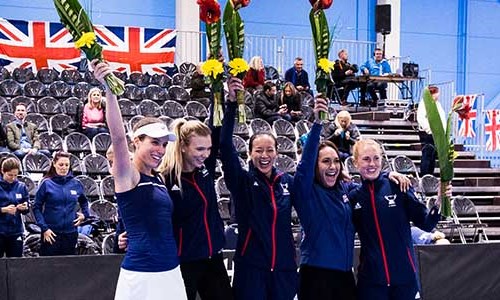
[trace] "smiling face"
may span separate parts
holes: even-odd
[[[189,139],[188,143],[181,146],[182,150],[183,166],[183,172],[192,172],[195,168],[199,168],[203,166],[204,162],[210,154],[211,149],[212,145],[211,138],[208,134],[208,136],[192,135]]]
[[[138,137],[134,138],[134,143],[136,150],[134,154],[134,161],[137,161],[143,165],[146,169],[153,169],[157,167],[160,163],[164,154],[165,154],[165,149],[168,142],[168,137],[156,138],[152,138],[148,136],[143,136],[142,138]]]
[[[270,136],[266,134],[260,134],[253,139],[251,147],[250,157],[254,166],[262,173],[269,177],[271,176],[273,166],[277,156],[275,140]]]
[[[93,106],[97,106],[100,102],[102,97],[100,90],[94,90],[90,93],[89,98],[89,102],[92,103]]]
[[[56,174],[60,176],[65,176],[68,174],[70,167],[70,159],[67,157],[59,157],[58,159],[53,162]]]
[[[379,145],[375,141],[371,140],[361,140],[355,145],[354,152],[354,160],[355,164],[359,171],[362,178],[366,180],[373,180],[377,179],[380,174],[382,167],[382,153]]]
[[[334,186],[341,171],[341,164],[338,153],[334,148],[329,146],[325,146],[319,150],[316,167],[316,180],[325,187],[330,188]]]

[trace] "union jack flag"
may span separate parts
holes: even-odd
[[[458,119],[458,126],[459,130],[458,135],[464,137],[476,137],[476,130],[475,130],[477,118],[477,94],[472,94],[470,95],[457,95],[453,102],[454,104],[458,97],[463,97],[464,104],[463,102],[464,107],[468,106],[471,110],[468,110],[467,117],[463,119]]]
[[[487,110],[485,116],[485,123],[486,145],[486,150],[491,151],[500,150],[500,110]]]
[[[176,35],[176,31],[171,29],[162,29],[164,30],[135,27],[115,27],[111,26],[95,25],[94,29],[99,42],[103,47],[103,55],[113,68],[120,72],[129,72],[138,71],[144,73],[169,73],[174,66]]]
[[[30,68],[34,71],[44,68],[53,68],[59,71],[76,68],[80,62],[80,58],[81,54],[79,50],[75,49],[72,37],[62,24],[57,23],[30,21],[8,20],[0,18],[0,65],[3,65],[11,71],[17,67]]]

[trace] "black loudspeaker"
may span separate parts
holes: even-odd
[[[404,77],[411,77],[415,78],[418,77],[419,67],[419,65],[414,63],[403,63],[403,71],[402,73]]]
[[[382,5],[377,5],[376,8],[376,14],[375,18],[376,26],[376,32],[384,34],[389,34],[391,31],[391,5],[389,4],[386,4]]]

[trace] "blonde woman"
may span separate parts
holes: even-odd
[[[96,87],[90,89],[87,99],[88,99],[87,103],[83,107],[81,111],[77,111],[77,115],[81,114],[81,128],[83,133],[91,139],[99,133],[107,133],[108,131],[105,120],[105,110],[102,99],[102,94],[100,89]]]
[[[334,143],[338,148],[341,160],[343,161],[352,154],[351,149],[355,142],[360,138],[360,134],[359,130],[356,125],[352,123],[352,118],[348,111],[343,110],[337,114],[334,122],[329,124],[325,131],[324,135],[326,139]]]
[[[164,176],[166,184],[173,201],[175,209],[172,218],[175,238],[177,242],[181,270],[187,295],[189,300],[195,300],[197,292],[203,300],[212,299],[222,300],[233,299],[230,283],[223,261],[222,250],[224,243],[224,229],[222,220],[218,211],[217,197],[214,186],[216,161],[216,156],[218,152],[219,129],[211,129],[203,123],[197,120],[190,120],[178,119],[172,124],[172,128],[177,137],[176,141],[168,145],[165,155],[159,169]]]
[[[247,72],[243,80],[243,84],[245,89],[254,91],[255,90],[262,90],[265,80],[265,71],[262,59],[260,56],[255,56],[251,58],[251,59],[249,64],[250,68]]]

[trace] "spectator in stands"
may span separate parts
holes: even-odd
[[[418,106],[417,113],[417,120],[419,127],[419,136],[421,144],[422,158],[421,156],[420,172],[421,176],[428,174],[434,174],[435,167],[437,155],[431,129],[430,128],[425,106],[423,100],[421,100]],[[446,127],[446,115],[439,101],[439,88],[436,86],[430,86],[429,90],[436,104],[441,120],[443,123],[443,129],[447,128]]]
[[[229,100],[225,113],[221,134],[221,156],[223,173],[228,175],[225,179],[226,184],[233,197],[238,225],[238,240],[235,255],[235,264],[233,286],[235,300],[269,299],[292,300],[296,294],[297,286],[297,268],[291,226],[291,201],[290,190],[293,184],[293,179],[289,174],[280,172],[273,166],[277,156],[276,141],[275,137],[268,133],[257,133],[250,138],[249,147],[250,162],[248,171],[241,166],[238,158],[238,154],[232,142],[232,138],[237,106],[235,92],[244,88],[239,78],[231,77],[229,81]]]
[[[387,60],[384,58],[382,50],[379,48],[374,49],[374,57],[365,62],[360,68],[361,72],[365,75],[376,76],[386,76],[391,74],[391,68]],[[375,91],[378,90],[380,94],[380,99],[384,100],[387,99],[387,82],[381,82],[371,81],[366,84],[366,87],[362,86],[361,91],[361,105],[366,105],[366,92],[367,90],[371,97],[371,106],[377,107],[378,98],[379,99]]]
[[[283,118],[286,119],[291,120],[286,104],[278,105],[278,100],[276,96],[276,85],[269,81],[265,83],[262,91],[257,93],[255,99],[254,116],[257,118],[261,118],[272,124],[275,120]]]
[[[308,77],[308,73],[303,69],[303,59],[300,57],[296,57],[294,61],[294,66],[285,72],[285,81],[293,83],[296,88],[299,92],[305,91],[313,95],[310,86]]]
[[[351,116],[348,111],[342,110],[337,114],[333,123],[329,123],[328,127],[326,127],[324,133],[325,139],[329,140],[335,144],[339,152],[342,163],[346,158],[352,155],[351,148],[360,137],[360,133],[357,127],[352,121]]]
[[[141,120],[134,126],[132,139],[135,149],[132,161],[130,160],[126,135],[116,96],[111,91],[106,85],[106,92],[107,104],[106,117],[114,151],[113,171],[115,183],[116,197],[120,213],[128,235],[128,250],[123,261],[116,289],[115,299],[142,299],[146,294],[148,299],[164,299],[166,294],[173,299],[187,299],[179,266],[176,244],[172,227],[172,218],[173,204],[166,187],[155,169],[159,165],[169,141],[175,140],[175,136],[160,119],[152,118],[145,118]],[[105,86],[104,76],[113,72],[107,63],[94,60],[92,64],[95,76]]]
[[[262,59],[260,56],[255,56],[251,58],[249,65],[250,69],[247,72],[243,80],[243,84],[246,90],[253,94],[254,92],[262,90],[263,86],[265,82],[265,71]]]
[[[2,123],[1,125],[0,123],[0,152],[10,152],[8,147],[8,143],[7,136],[5,130]]]
[[[190,97],[195,99],[198,98],[210,98],[210,94],[209,84],[205,79],[204,75],[202,74],[201,67],[202,63],[201,63],[197,65],[197,69],[196,70],[193,74],[191,78],[191,82],[190,85],[191,89],[190,93]]]
[[[295,87],[292,82],[287,82],[284,86],[282,91],[279,97],[279,106],[286,105],[287,113],[288,116],[284,118],[294,123],[300,120],[303,115],[301,109],[301,98]]]
[[[348,194],[353,208],[353,220],[361,242],[360,263],[358,270],[358,300],[373,299],[402,299],[414,300],[418,290],[414,250],[410,230],[410,221],[422,229],[428,231],[432,230],[440,219],[439,210],[441,195],[439,195],[435,206],[428,211],[424,204],[417,199],[412,188],[405,192],[401,192],[394,183],[389,181],[387,173],[382,173],[382,151],[380,146],[376,141],[369,139],[362,139],[355,144],[353,151],[354,162],[363,180],[362,185]],[[446,188],[447,195],[451,196],[451,185]]]
[[[55,152],[49,171],[40,184],[37,192],[35,196],[35,202],[33,208],[33,212],[41,229],[42,235],[40,251],[40,256],[70,255],[74,255],[78,236],[77,228],[85,219],[89,217],[88,201],[85,195],[83,186],[80,181],[74,178],[70,171],[70,154],[62,151]],[[80,206],[82,213],[78,212],[78,205]]]
[[[334,70],[332,72],[332,77],[335,86],[338,92],[340,98],[339,100],[342,105],[346,105],[348,96],[351,91],[359,87],[358,83],[354,81],[344,82],[345,79],[349,77],[354,77],[358,70],[358,66],[355,64],[350,64],[348,61],[348,53],[346,49],[341,49],[338,53],[338,58],[335,62],[334,66]],[[328,94],[331,95],[331,93]]]
[[[355,299],[356,293],[352,268],[354,245],[354,226],[352,222],[352,209],[346,194],[358,186],[351,183],[344,174],[339,152],[334,144],[329,141],[320,142],[320,134],[323,128],[319,115],[319,111],[328,112],[327,100],[317,96],[314,109],[315,121],[303,144],[304,148],[301,159],[297,167],[292,194],[295,200],[294,204],[301,223],[304,235],[301,245],[299,300],[306,299]],[[400,189],[405,190],[409,184],[409,180],[400,174],[393,172],[390,176],[393,181],[400,184]]]
[[[222,250],[224,243],[224,226],[218,210],[217,196],[214,185],[216,162],[219,146],[220,128],[210,128],[200,121],[179,119],[172,124],[173,130],[177,137],[176,141],[168,145],[159,170],[164,176],[167,187],[172,198],[175,209],[172,217],[174,232],[177,244],[181,270],[187,295],[189,300],[195,300],[198,292],[202,300],[211,299],[217,299],[226,300],[233,299],[230,281],[223,261]]]
[[[423,231],[423,230],[415,226],[411,226],[411,230],[412,240],[415,245],[429,245],[436,244],[434,245],[450,244],[449,240],[446,239],[444,233],[437,230],[430,232]]]
[[[107,133],[109,132],[106,126],[105,119],[105,104],[102,99],[102,93],[99,87],[91,88],[87,96],[88,102],[82,106],[78,106],[75,118],[78,118],[77,122],[80,126],[81,130],[85,135],[91,139],[96,135],[100,133]]]
[[[24,231],[21,215],[28,213],[29,193],[25,184],[17,180],[20,169],[20,163],[18,159],[10,157],[0,162],[0,166],[2,177],[0,180],[0,259],[4,256],[9,257],[22,257],[23,251],[23,240],[22,235]]]
[[[33,154],[39,151],[41,153],[50,157],[50,153],[48,150],[40,149],[39,135],[37,130],[37,126],[33,123],[25,121],[26,113],[26,105],[20,102],[15,109],[15,113],[16,120],[6,125],[7,140],[9,149],[21,160],[28,152]]]

